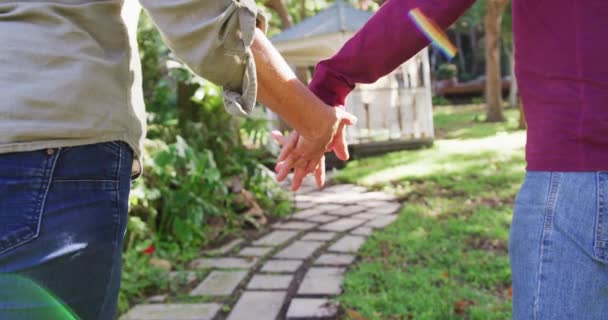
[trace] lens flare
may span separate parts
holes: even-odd
[[[458,51],[457,47],[452,43],[440,27],[432,20],[425,15],[418,7],[410,11],[408,15],[413,22],[417,27],[433,45],[443,53],[445,57],[451,60],[454,58]]]
[[[60,299],[30,279],[20,276],[12,274],[0,274],[0,319],[34,319],[57,320],[78,320],[78,318],[67,306],[62,303]]]

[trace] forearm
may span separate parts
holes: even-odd
[[[289,125],[304,136],[313,136],[320,133],[315,130],[326,127],[319,122],[326,121],[330,122],[333,114],[326,105],[303,84],[299,81],[291,69],[262,32],[258,30],[254,37],[254,41],[251,48],[255,62],[258,84],[258,100],[277,114]]]
[[[344,105],[344,99],[357,83],[372,83],[395,69],[429,44],[429,40],[425,38],[408,17],[408,12],[417,7],[442,28],[446,29],[476,1],[472,0],[389,0],[383,6],[354,37],[349,40],[334,57],[323,61],[318,64],[310,88],[326,103],[332,105]]]

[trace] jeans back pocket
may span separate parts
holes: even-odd
[[[38,236],[46,195],[50,184],[51,174],[58,153],[55,149],[50,152],[42,151],[0,154],[0,255],[25,243],[32,240]]]

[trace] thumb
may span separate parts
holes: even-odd
[[[355,125],[358,121],[357,117],[352,114],[348,112],[347,112],[341,108],[336,108],[337,116],[337,117],[340,122],[340,124],[349,125]]]
[[[338,129],[334,138],[333,145],[333,150],[337,158],[343,161],[345,161],[349,159],[348,145],[346,141],[346,136],[345,131],[346,125],[343,123],[341,123]]]

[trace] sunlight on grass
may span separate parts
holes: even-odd
[[[345,292],[339,299],[347,311],[354,310],[366,319],[382,320],[405,319],[511,319],[510,274],[507,247],[513,201],[524,177],[524,158],[525,132],[516,130],[518,111],[513,109],[507,112],[508,122],[498,124],[476,123],[483,111],[479,106],[438,108],[436,112],[436,125],[442,136],[431,149],[397,152],[351,162],[333,178],[338,181],[363,184],[372,188],[392,191],[405,202],[398,220],[386,229],[375,233],[365,244],[359,254],[361,262],[345,275]]]
[[[494,158],[504,158],[512,156],[515,154],[521,154],[525,145],[525,132],[517,132],[510,134],[501,133],[495,136],[484,138],[463,140],[459,139],[455,140],[443,140],[436,142],[435,146],[431,149],[421,151],[415,156],[421,160],[409,162],[406,154],[403,159],[404,164],[390,166],[385,169],[378,169],[358,177],[357,182],[364,185],[371,185],[398,180],[407,177],[422,177],[439,172],[447,174],[460,171],[472,166],[477,166],[488,161],[483,157],[476,157],[485,153],[490,155]],[[377,165],[382,165],[381,161]],[[463,160],[463,156],[468,156],[464,159]]]

